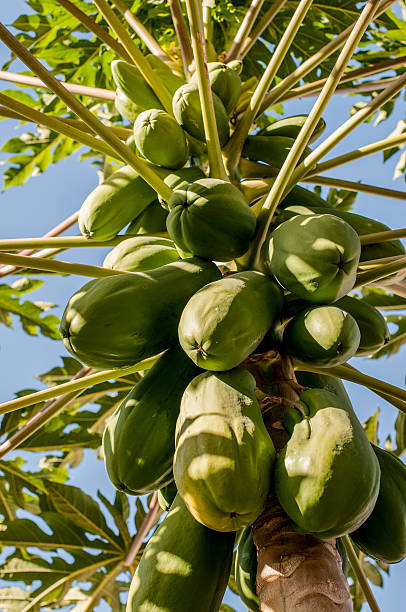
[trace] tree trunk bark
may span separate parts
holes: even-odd
[[[351,612],[353,608],[347,580],[343,573],[341,558],[337,550],[335,539],[322,540],[310,535],[299,534],[294,531],[293,524],[278,502],[277,498],[273,495],[268,506],[252,526],[253,537],[257,550],[258,567],[256,583],[261,612]],[[267,395],[262,401],[264,420],[278,455],[288,440],[288,435],[282,424],[282,420],[288,408],[298,401],[300,389],[289,357],[281,356],[275,350],[261,355],[254,355],[244,364],[256,377],[258,388]]]

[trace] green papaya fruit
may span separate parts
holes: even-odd
[[[188,158],[188,145],[185,134],[180,126],[174,118],[164,111],[155,109],[150,109],[141,113],[134,122],[134,137],[136,146],[140,152],[147,160],[156,165],[172,169],[178,169],[185,165]]]
[[[254,135],[248,137],[244,144],[242,155],[252,160],[265,163],[277,169],[281,168],[291,149],[296,139],[285,136],[260,136]],[[311,153],[311,149],[307,147],[300,157],[299,164],[305,157]]]
[[[297,185],[296,184],[279,204],[278,209],[283,209],[289,206],[293,206],[298,205],[307,207],[311,209],[318,208],[317,213],[326,212],[324,208],[334,211],[336,210],[334,206],[322,198],[315,192]],[[303,212],[302,214],[311,214],[311,212]]]
[[[135,112],[138,114],[151,108],[164,110],[163,106],[136,66],[129,63],[123,60],[115,60],[111,63],[112,75],[117,86],[127,97],[133,103]]]
[[[259,603],[259,599],[256,590],[257,558],[257,551],[253,539],[250,527],[246,527],[243,531],[237,550],[235,564],[235,580],[239,596],[246,607],[252,612],[260,612]]]
[[[231,113],[239,98],[241,91],[241,80],[237,72],[228,65],[220,62],[208,62],[208,68],[209,78],[212,90],[220,99],[224,105],[225,108],[228,115]],[[197,73],[194,73],[190,81],[198,84]]]
[[[166,238],[154,237],[132,237],[124,240],[110,251],[105,258],[103,263],[103,267],[115,270],[122,270],[128,272],[141,272],[154,269],[179,260],[180,258],[172,241]]]
[[[177,487],[173,479],[169,484],[162,488],[158,490],[158,502],[160,506],[163,511],[168,511],[173,502],[175,498],[177,493]]]
[[[265,263],[282,286],[290,291],[296,296],[311,302],[320,304],[333,302],[347,294],[354,287],[361,247],[359,238],[354,229],[346,222],[331,214],[321,214],[319,215],[298,215],[281,224],[272,232],[264,251]]]
[[[281,290],[267,275],[254,271],[247,271],[231,275],[209,284],[193,295],[183,310],[178,329],[180,343],[187,355],[198,365],[207,370],[223,371],[234,368],[250,355],[260,343],[281,311],[283,299]]]
[[[259,404],[255,394],[255,378],[246,370],[236,368],[226,372],[205,372],[194,379],[185,390],[176,427],[175,442],[176,447],[173,468],[176,485],[189,510],[196,519],[208,527],[220,531],[234,531],[253,523],[264,508],[271,485],[271,479],[275,457],[275,449],[264,424]]]
[[[339,365],[347,361],[356,354],[360,341],[361,334],[356,321],[350,313],[334,305],[310,307],[299,313],[290,320],[283,333],[283,345],[286,352],[305,363],[311,364],[316,367],[327,368]]]
[[[363,429],[352,409],[334,394],[322,389],[310,389],[300,395],[300,410],[294,408],[298,422],[294,425],[292,435],[276,461],[275,484],[278,499],[285,511],[301,532],[310,533],[320,538],[337,537],[357,529],[366,520],[373,510],[379,491],[380,471],[379,464]]]
[[[198,165],[185,168],[181,168],[175,171],[167,173],[161,177],[166,185],[172,189],[173,191],[182,189],[188,184],[203,178],[207,177]],[[158,198],[163,208],[168,209],[168,202],[164,201],[159,195]]]
[[[133,220],[126,230],[126,234],[141,234],[139,235],[166,232],[166,221],[169,213],[160,205],[159,200],[156,199],[139,215]]]
[[[367,519],[358,529],[350,534],[351,538],[362,551],[369,556],[385,563],[398,563],[406,557],[406,466],[400,459],[393,454],[372,444],[372,446],[379,463],[381,471],[381,477],[379,493],[376,503],[371,515]]]
[[[300,115],[296,116],[288,117],[276,121],[260,131],[257,135],[262,136],[282,136],[296,139],[307,119],[309,115]],[[323,118],[320,118],[309,141],[309,144],[318,138],[323,132],[325,130],[326,124]]]
[[[205,135],[198,84],[190,81],[189,83],[180,87],[175,93],[173,97],[173,111],[175,118],[181,127],[192,136],[200,141],[205,141]],[[220,144],[221,148],[227,143],[230,133],[226,110],[220,98],[213,92],[213,104]]]
[[[169,66],[158,57],[152,54],[146,54],[146,59],[157,76],[159,76],[162,82],[172,95],[173,95],[180,86],[185,83],[184,78],[178,74],[173,72]]]
[[[114,412],[108,421],[103,436],[103,445],[106,470],[111,481],[117,489],[133,495],[146,493],[166,485],[173,480],[172,467],[175,428],[183,392],[188,384],[201,371],[187,357],[179,346],[174,346],[165,353],[136,385]]]
[[[385,319],[375,307],[362,300],[347,296],[346,296],[335,302],[335,305],[353,316],[357,323],[360,333],[360,344],[354,356],[360,356],[372,354],[384,346],[390,340],[390,334]]]
[[[176,190],[170,198],[168,204],[170,211],[167,220],[167,228],[170,236],[183,251],[193,253],[202,257],[219,261],[228,261],[241,255],[248,250],[249,244],[254,234],[256,223],[255,215],[241,191],[229,182],[218,179],[200,179]]]
[[[340,537],[336,539],[336,547],[339,554],[341,558],[342,568],[342,569],[344,576],[348,577],[349,561],[346,549],[343,541]]]
[[[362,215],[333,208],[328,212],[346,221],[356,232],[360,236],[367,234],[390,230],[388,226],[380,222]],[[367,245],[362,245],[361,250],[360,262],[405,254],[405,249],[400,239],[386,242]],[[291,217],[295,214],[305,215],[314,214],[321,214],[327,212],[321,208],[313,206],[311,210],[308,205],[303,203],[303,205],[295,205],[286,207],[279,217],[281,222]]]
[[[321,374],[297,370],[295,373],[298,383],[303,386],[311,388],[322,389],[336,395],[338,401],[339,401],[347,407],[349,411],[353,411],[353,406],[341,379],[336,377],[330,376],[326,374]]]
[[[145,208],[156,198],[156,193],[140,175],[131,166],[124,166],[112,174],[89,194],[80,208],[78,221],[80,230],[85,237],[103,241],[112,239],[133,219],[142,213]]]
[[[234,541],[234,533],[221,533],[211,530],[197,522],[189,512],[181,498],[178,494],[169,511],[147,544],[131,583],[126,612],[192,612],[218,612],[228,582],[231,566]]]
[[[120,114],[131,123],[133,123],[138,115],[138,108],[119,87],[116,90],[114,102],[115,107],[119,114]]]
[[[60,327],[60,332],[66,348],[76,358],[92,367],[105,369],[122,367],[132,365],[138,361],[155,355],[177,343],[177,328],[182,310],[191,296],[204,285],[221,277],[219,269],[211,262],[197,258],[192,258],[164,265],[151,271],[122,274],[93,280],[86,284],[71,297],[64,311]]]

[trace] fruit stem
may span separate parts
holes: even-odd
[[[401,200],[406,200],[406,192],[384,188],[372,185],[349,181],[342,179],[337,179],[330,177],[323,177],[318,175],[308,179],[307,176],[299,181],[302,182],[319,185],[323,185],[341,188],[362,193],[369,193],[375,195],[383,196]]]
[[[179,44],[186,80],[188,81],[190,77],[190,70],[193,60],[193,52],[188,31],[179,0],[168,0],[171,14],[172,20]]]
[[[350,563],[356,577],[360,585],[365,597],[368,604],[372,612],[380,612],[380,609],[374,597],[363,569],[360,563],[350,539],[349,535],[343,535],[342,538],[348,557]]]
[[[41,402],[50,400],[63,394],[86,389],[94,385],[99,384],[118,377],[127,376],[136,372],[150,369],[163,353],[157,355],[141,361],[129,367],[117,369],[112,369],[85,376],[80,379],[61,384],[54,387],[37,392],[0,404],[0,414],[6,414]]]
[[[312,0],[301,0],[291,20],[273,54],[271,59],[254,92],[248,107],[241,118],[233,135],[225,147],[224,152],[227,162],[227,168],[230,173],[237,166],[244,143],[249,133],[253,122],[259,111],[262,102],[277,73],[280,66],[288,52],[297,32],[303,21],[312,3]]]
[[[112,0],[114,5],[120,12],[129,25],[153,55],[160,58],[165,63],[171,65],[171,60],[155,39],[150,33],[128,8],[122,0]]]
[[[235,36],[229,50],[226,55],[224,61],[226,63],[239,58],[241,49],[249,34],[264,3],[264,0],[251,0],[251,3],[245,14],[243,19]]]
[[[398,146],[403,145],[406,141],[406,133],[395,136],[392,136],[361,147],[357,149],[331,159],[321,164],[317,165],[314,171],[314,175],[337,167],[348,162],[363,158],[363,157]],[[313,174],[306,174],[306,178],[310,178]]]
[[[69,91],[75,94],[110,101],[114,101],[115,97],[115,92],[111,90],[69,83],[61,81],[59,82]],[[39,88],[49,89],[46,84],[42,82],[39,78],[7,71],[0,71],[0,80],[16,83],[33,87],[41,87]]]
[[[70,13],[91,32],[92,32],[111,49],[117,53],[124,61],[131,61],[131,58],[121,43],[112,37],[110,35],[106,30],[87,15],[71,2],[68,0],[58,0],[58,3]]]
[[[213,97],[208,73],[206,52],[202,20],[198,0],[186,0],[186,4],[191,34],[193,52],[198,80],[198,85],[201,102],[203,121],[208,153],[211,177],[229,181],[224,167],[222,157],[213,104]]]
[[[30,248],[34,249],[41,248],[65,248],[88,247],[102,247],[115,246],[124,241],[137,235],[126,234],[117,236],[109,240],[103,241],[89,239],[83,236],[68,236],[62,237],[54,235],[49,237],[32,238],[0,239],[0,251],[6,251],[24,248]],[[167,238],[168,235],[165,231],[160,233],[138,235],[144,238],[153,236]]]
[[[331,41],[316,53],[304,62],[296,69],[275,86],[272,90],[264,99],[259,110],[259,114],[263,112],[280,101],[283,95],[305,76],[313,70],[333,53],[343,45],[355,27],[356,22],[337,35]],[[393,4],[395,0],[387,0],[386,2],[382,2],[379,7],[374,16],[375,19],[387,10]]]
[[[206,42],[212,43],[213,28],[212,13],[212,7],[210,4],[209,0],[203,0],[202,5],[202,17],[204,36]]]
[[[144,162],[138,158],[136,154],[132,152],[126,144],[122,143],[120,139],[112,133],[109,127],[105,125],[100,121],[78,100],[37,60],[1,22],[0,25],[0,38],[32,72],[42,79],[47,86],[52,91],[79,117],[117,153],[119,157],[129,164],[163,199],[168,201],[173,192],[156,173]]]
[[[172,115],[172,97],[162,81],[151,68],[150,65],[127,31],[112,9],[105,0],[93,0],[93,1],[116,35],[126,50],[132,61],[141,73],[145,80],[157,96],[167,112]]]
[[[406,228],[395,230],[391,230],[362,235],[358,238],[360,238],[361,245],[365,245],[385,242],[399,239],[406,238]]]
[[[60,261],[56,261],[44,258],[40,258],[31,256],[26,256],[14,255],[6,253],[0,253],[0,263],[9,264],[21,268],[26,268],[51,272],[59,274],[71,274],[95,278],[102,278],[114,275],[128,273],[128,272],[96,266]]]
[[[149,507],[149,510],[145,516],[142,523],[135,536],[123,562],[123,568],[128,568],[133,564],[145,538],[158,519],[160,508],[158,500],[158,494],[156,490],[152,495]]]
[[[402,255],[404,256],[399,256],[397,260],[392,262],[387,263],[377,266],[370,270],[366,271],[359,272],[356,277],[356,282],[353,288],[355,289],[364,285],[373,283],[382,279],[392,274],[406,269],[406,255]]]
[[[243,39],[243,43],[236,59],[243,59],[254,45],[263,32],[267,29],[272,22],[273,19],[280,11],[287,2],[287,0],[276,0],[264,15],[250,35]],[[226,61],[230,61],[228,58]],[[231,48],[229,52],[231,52]]]

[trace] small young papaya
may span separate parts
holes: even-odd
[[[237,72],[228,65],[220,62],[208,62],[208,68],[209,78],[212,90],[220,99],[223,103],[228,115],[231,113],[239,98],[241,91],[241,80]],[[196,71],[191,78],[191,82],[198,83]]]
[[[309,115],[299,115],[297,116],[287,117],[276,121],[258,132],[258,136],[282,136],[296,139],[307,119]],[[323,118],[320,118],[309,141],[309,144],[318,138],[323,132],[325,130],[326,124]]]
[[[295,295],[312,303],[325,304],[333,302],[347,294],[354,287],[361,248],[359,237],[353,228],[346,222],[332,214],[319,214],[315,215],[298,215],[284,222],[273,231],[264,250],[265,264],[281,285]]]
[[[180,343],[187,354],[196,364],[207,370],[222,371],[234,368],[250,355],[260,343],[281,311],[283,299],[282,293],[278,286],[266,275],[256,271],[247,271],[231,275],[209,284],[193,295],[183,310],[178,330]]]
[[[244,145],[242,155],[252,160],[265,163],[277,169],[281,168],[287,157],[296,139],[286,136],[271,135],[264,136],[254,135],[247,138]],[[307,147],[300,157],[299,164],[307,155],[311,153],[311,149]]]
[[[372,513],[379,492],[380,472],[379,463],[363,429],[351,407],[334,394],[322,389],[310,389],[300,395],[299,409],[293,407],[296,416],[289,421],[294,424],[290,439],[277,459],[275,475],[276,494],[282,507],[301,532],[310,533],[322,539],[339,536],[357,530]]]
[[[183,130],[174,118],[164,111],[155,109],[150,109],[141,113],[134,122],[134,137],[136,146],[140,152],[147,160],[156,165],[172,169],[178,169],[185,165],[188,158],[188,144]]]
[[[190,82],[178,88],[173,97],[173,110],[175,118],[181,127],[192,136],[200,141],[205,141],[205,135],[199,90],[197,83]],[[230,133],[226,109],[218,96],[213,92],[213,102],[218,134],[221,148],[227,143]]]
[[[123,60],[114,60],[111,65],[112,75],[117,86],[127,97],[134,104],[134,109],[138,114],[146,110],[151,108],[164,110],[162,105],[152,89],[145,80],[141,73],[136,66],[129,63]]]
[[[199,179],[176,190],[169,200],[168,205],[170,211],[167,220],[167,228],[170,236],[183,251],[198,254],[202,257],[218,261],[228,261],[245,253],[254,234],[256,225],[256,218],[242,192],[228,181],[217,179]]]
[[[263,510],[271,487],[275,451],[273,443],[265,427],[258,401],[255,395],[256,380],[247,370],[236,368],[226,372],[205,372],[193,379],[184,392],[176,428],[175,440],[174,477],[179,492],[195,519],[210,528],[220,531],[234,531],[251,524]]]
[[[148,542],[132,580],[125,612],[214,612],[219,610],[228,581],[231,567],[235,535],[231,533],[221,533],[208,529],[193,518],[178,494],[164,519]]]
[[[328,368],[342,364],[355,355],[360,343],[361,334],[356,321],[352,315],[335,305],[310,307],[300,312],[289,321],[283,333],[283,349],[289,354],[299,359],[303,362],[311,364],[317,367]]]
[[[110,251],[105,258],[103,263],[103,267],[115,270],[122,270],[128,272],[140,272],[157,268],[180,259],[173,242],[169,239],[157,237],[146,237],[138,236],[136,237],[130,237],[124,240]]]
[[[71,297],[66,307],[61,321],[60,332],[66,348],[78,359],[92,367],[105,369],[129,366],[143,359],[154,356],[177,343],[177,328],[182,310],[191,296],[204,285],[221,277],[221,273],[214,263],[198,258],[190,258],[165,265],[150,271],[121,274],[93,280],[86,284]]]
[[[131,166],[124,166],[112,174],[100,184],[87,196],[80,209],[78,222],[80,231],[85,237],[103,241],[112,239],[130,222],[144,211],[151,202],[156,199],[156,193],[140,175]]]
[[[398,563],[406,557],[406,466],[400,459],[393,454],[372,444],[373,450],[379,462],[381,473],[379,494],[374,508],[371,515],[367,519],[358,529],[350,534],[351,538],[362,551],[369,556],[385,563]]]
[[[375,307],[360,299],[348,296],[339,299],[334,305],[349,313],[356,320],[360,333],[360,344],[354,356],[360,356],[372,354],[384,346],[390,340],[390,334],[385,319]]]
[[[146,234],[150,234],[166,232],[166,221],[169,213],[161,206],[158,199],[156,199],[139,215],[131,222],[125,233],[130,235],[137,234],[141,235]]]

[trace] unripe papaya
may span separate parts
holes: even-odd
[[[111,65],[112,73],[113,78],[117,86],[127,97],[134,105],[134,111],[138,114],[151,108],[164,110],[162,105],[152,89],[148,84],[137,67],[123,60],[114,60]]]
[[[183,130],[174,118],[164,111],[155,109],[150,109],[141,113],[134,122],[134,132],[135,144],[142,155],[153,164],[172,169],[177,169],[185,165],[188,158],[188,144]]]
[[[171,94],[173,95],[176,90],[185,82],[184,78],[178,74],[173,72],[169,66],[158,57],[152,54],[147,54],[145,57],[148,62],[156,75],[159,76],[162,82]]]
[[[205,141],[205,135],[201,105],[199,90],[197,83],[190,82],[178,89],[173,96],[173,113],[180,126],[193,137],[200,141]],[[226,144],[229,138],[229,127],[227,115],[224,105],[217,95],[213,92],[213,104],[220,144],[221,148]]]
[[[80,231],[85,237],[103,241],[112,239],[133,219],[142,213],[147,206],[156,198],[156,193],[140,175],[131,166],[124,166],[112,174],[92,191],[87,197],[81,207],[78,220]]]
[[[173,479],[169,484],[162,488],[158,490],[158,502],[160,506],[163,511],[168,511],[174,500],[177,494],[177,487]]]
[[[193,518],[179,495],[177,495],[168,513],[147,544],[131,583],[126,612],[201,612],[218,612],[227,585],[231,567],[234,538],[234,533],[221,533],[208,529]]]
[[[224,105],[227,113],[229,115],[238,101],[241,91],[241,80],[237,72],[228,65],[220,62],[208,62],[208,68],[209,78],[212,90],[220,99]],[[198,84],[197,73],[194,73],[191,80],[193,82]]]
[[[114,104],[117,111],[126,119],[131,123],[133,123],[138,115],[138,108],[119,87],[116,90]]]
[[[325,390],[336,395],[338,401],[346,406],[349,410],[353,412],[353,406],[341,379],[336,377],[330,376],[326,374],[320,374],[311,372],[301,371],[300,370],[295,372],[296,378],[299,384],[306,387]]]
[[[263,510],[271,485],[271,479],[275,457],[275,449],[264,424],[259,404],[255,394],[255,378],[246,370],[236,368],[226,372],[206,372],[196,377],[187,387],[182,398],[180,414],[177,422],[175,438],[174,477],[179,492],[193,516],[206,526],[219,531],[234,531],[251,524]]]
[[[163,266],[150,271],[116,275],[90,281],[71,297],[65,309],[61,322],[60,331],[66,348],[78,359],[92,367],[105,369],[129,366],[140,360],[153,356],[177,343],[177,328],[182,310],[191,296],[204,285],[221,277],[220,271],[213,263],[197,258],[190,258]]]
[[[243,531],[237,550],[235,564],[235,580],[239,596],[246,607],[252,612],[260,612],[259,603],[259,599],[256,590],[257,560],[257,551],[253,539],[250,527],[246,527]]]
[[[103,263],[103,267],[115,270],[122,270],[128,272],[142,272],[146,270],[151,270],[180,259],[173,242],[169,239],[157,237],[143,237],[132,237],[124,240],[110,251],[105,258]]]
[[[183,392],[189,383],[200,371],[187,357],[178,345],[167,351],[135,386],[114,412],[108,421],[103,436],[103,443],[105,463],[110,480],[117,489],[133,495],[146,493],[166,485],[173,480],[172,467],[175,428]]]
[[[354,412],[334,394],[321,389],[312,389],[300,394],[300,410],[293,408],[296,420],[291,437],[276,462],[275,483],[278,499],[285,511],[301,532],[310,533],[322,539],[339,536],[355,530],[366,520],[373,510],[379,491],[380,471],[379,464],[366,435]]]
[[[162,176],[164,183],[173,191],[182,189],[188,184],[203,178],[207,177],[198,165],[185,168],[181,168],[175,171],[170,172]],[[164,201],[159,195],[158,198],[163,208],[168,209],[168,202]],[[158,169],[158,174],[160,173]]]
[[[346,296],[335,302],[335,305],[353,316],[357,323],[360,333],[360,344],[354,356],[360,356],[372,354],[384,346],[390,340],[390,335],[386,321],[379,311],[373,306],[362,300],[347,296]]]
[[[290,320],[283,333],[283,345],[286,352],[305,363],[311,364],[316,367],[327,368],[342,364],[355,355],[359,345],[361,335],[356,321],[352,315],[334,305],[332,306],[321,306],[311,307],[299,313]]]
[[[126,234],[141,234],[139,235],[147,234],[151,234],[165,232],[166,234],[166,221],[169,213],[161,206],[158,199],[156,199],[139,215],[133,220],[126,231]]]
[[[200,179],[175,191],[169,200],[168,206],[170,211],[167,221],[167,228],[170,236],[183,251],[198,254],[202,257],[218,261],[227,261],[241,255],[247,251],[256,227],[256,218],[243,194],[238,188],[227,181],[216,179]]]
[[[281,224],[273,231],[265,248],[265,263],[282,286],[308,302],[321,304],[333,302],[347,294],[354,287],[361,247],[359,239],[354,229],[346,222],[331,214],[321,214],[319,215],[299,215]]]
[[[385,563],[398,563],[406,557],[406,467],[402,461],[392,453],[373,445],[371,445],[379,462],[381,473],[381,477],[379,493],[373,512],[361,526],[351,534],[351,538],[362,551],[369,556]]]
[[[257,135],[261,136],[282,136],[296,139],[307,119],[309,115],[300,115],[296,116],[288,117],[276,121],[260,131]],[[323,132],[325,130],[326,124],[323,118],[320,118],[309,141],[310,144],[319,137]]]
[[[207,285],[192,296],[183,311],[179,325],[179,336],[180,344],[187,354],[196,364],[205,369],[219,371],[233,369],[251,354],[260,343],[281,311],[283,298],[281,290],[267,275],[254,271],[245,271],[223,278]]]
[[[317,213],[321,214],[326,211],[325,208],[329,208],[328,212],[336,210],[334,206],[322,198],[315,192],[297,185],[296,184],[279,204],[278,209],[283,209],[289,206],[294,206],[298,205],[307,207],[309,209],[315,209],[317,206]],[[303,212],[299,214],[311,214],[311,212]]]
[[[285,136],[260,136],[254,135],[248,137],[244,144],[242,155],[252,160],[266,163],[275,168],[281,168],[287,157],[296,139]],[[300,163],[308,155],[311,153],[311,149],[307,146],[297,163]]]

